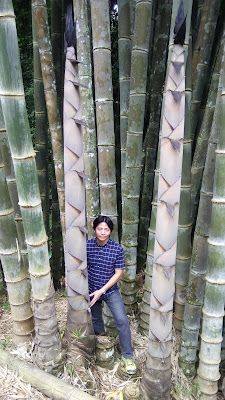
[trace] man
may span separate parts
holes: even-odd
[[[119,290],[117,283],[122,276],[125,268],[123,249],[118,243],[109,238],[113,229],[113,222],[109,217],[101,215],[93,221],[93,228],[95,232],[95,237],[87,241],[87,261],[88,271],[89,291],[91,300],[90,304],[92,315],[93,326],[96,335],[104,334],[104,324],[102,314],[102,301],[105,301],[113,316],[119,335],[120,348],[122,354],[121,365],[125,372],[132,375],[136,373],[136,366],[133,360],[133,351],[131,343],[131,335],[128,318],[125,309]]]

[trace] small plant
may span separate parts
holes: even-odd
[[[8,337],[1,339],[0,340],[0,349],[4,350],[7,349],[8,346],[10,341]]]
[[[80,328],[73,330],[72,335],[74,338],[80,338],[82,336],[82,332],[81,328]]]

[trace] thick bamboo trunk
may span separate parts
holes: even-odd
[[[55,362],[61,358],[61,345],[57,325],[54,301],[54,293],[51,278],[48,254],[47,238],[44,226],[35,160],[35,156],[30,133],[27,115],[18,48],[15,18],[11,1],[3,0],[0,4],[0,12],[1,16],[0,25],[0,46],[1,50],[0,67],[0,93],[2,104],[2,108],[16,177],[19,200],[23,221],[29,260],[29,271],[31,279],[34,317],[35,319],[35,351],[36,361],[44,367],[52,369]]]
[[[198,205],[199,201],[199,195],[201,184],[204,168],[206,157],[209,136],[211,131],[212,124],[216,103],[218,86],[219,78],[221,63],[221,49],[220,49],[212,76],[209,89],[208,97],[203,118],[203,119],[196,143],[195,150],[192,163],[191,172],[191,178],[192,188],[191,192],[192,204],[192,221],[194,225],[197,214]]]
[[[122,244],[125,252],[126,266],[126,271],[121,281],[121,291],[125,303],[128,307],[132,307],[136,302],[135,280],[136,278],[137,252],[138,222],[139,224],[139,205],[142,162],[143,154],[142,150],[143,144],[143,135],[146,93],[148,61],[149,45],[151,29],[152,5],[152,0],[145,1],[136,1],[134,37],[131,59],[131,79],[129,103],[128,118],[128,127],[126,149],[126,167],[125,180],[122,209]]]
[[[10,198],[5,176],[5,170],[1,154],[2,146],[2,140],[0,146],[0,194],[1,198],[0,207],[0,256],[6,284],[13,322],[13,330],[14,340],[16,344],[19,344],[30,341],[34,329],[33,316],[30,299],[31,295],[31,288],[28,270],[27,254],[21,254],[20,252],[14,212]],[[4,123],[1,105],[0,102],[0,134],[5,133]]]
[[[46,232],[49,233],[49,212],[50,204],[49,200],[48,163],[48,127],[47,114],[45,102],[44,89],[41,68],[39,51],[33,13],[34,9],[32,9],[32,19],[33,41],[33,64],[34,86],[34,101],[35,123],[35,140],[36,160],[40,193],[42,202],[42,206],[44,217]]]
[[[40,55],[42,73],[45,95],[49,126],[51,137],[55,174],[59,203],[62,232],[64,233],[65,218],[64,187],[63,160],[62,137],[62,132],[59,114],[58,112],[57,99],[56,84],[53,64],[51,44],[49,33],[47,13],[46,4],[46,0],[32,0],[33,14]]]
[[[148,230],[150,221],[151,209],[151,203],[153,194],[154,178],[154,171],[156,163],[158,141],[160,126],[160,118],[162,99],[163,85],[165,80],[166,64],[168,44],[168,36],[170,24],[172,0],[159,0],[157,6],[154,39],[150,74],[149,81],[149,98],[149,122],[144,142],[145,157],[144,164],[143,188],[141,192],[140,217],[138,235],[138,243],[137,266],[139,270],[144,268],[146,263],[146,254],[148,239]]]
[[[97,125],[98,163],[100,198],[100,208],[101,214],[109,216],[115,224],[115,229],[114,236],[116,239],[118,234],[117,221],[117,201],[116,184],[115,161],[115,147],[114,124],[113,99],[112,80],[111,55],[110,23],[109,18],[109,4],[107,0],[90,1],[91,9],[92,32],[93,46],[94,80],[95,86],[96,119]]]
[[[120,101],[120,132],[121,154],[121,192],[123,197],[124,185],[125,181],[126,163],[126,144],[127,140],[128,118],[129,94],[130,92],[131,54],[130,19],[130,0],[118,0],[118,46],[119,68],[119,79]]]
[[[172,327],[173,301],[175,289],[175,271],[179,207],[182,165],[185,109],[185,68],[186,60],[184,47],[186,31],[186,41],[188,45],[189,37],[191,6],[190,1],[185,11],[183,1],[173,2],[176,9],[175,30],[171,32],[170,43],[172,49],[168,67],[162,112],[162,125],[161,134],[158,194],[158,198],[153,266],[151,299],[150,304],[150,317],[149,344],[145,371],[142,382],[143,399],[170,399],[171,371]],[[188,17],[186,21],[187,10]]]
[[[43,371],[31,364],[21,360],[1,349],[0,350],[0,365],[5,368],[7,368],[12,371],[19,375],[20,378],[29,383],[35,388],[41,392],[45,395],[54,400],[94,400],[95,397],[83,392],[75,387],[58,378]]]
[[[73,0],[74,8],[74,17],[76,21],[76,39],[77,57],[80,62],[78,65],[78,70],[80,85],[79,90],[82,108],[79,111],[80,117],[85,123],[81,126],[83,141],[83,147],[84,167],[86,178],[85,192],[86,194],[86,212],[88,233],[88,237],[93,237],[93,230],[92,223],[94,219],[100,212],[99,187],[97,169],[98,171],[97,160],[96,133],[93,96],[92,77],[91,43],[91,39],[88,13],[89,11],[88,0]]]
[[[200,113],[199,113],[201,105],[202,99],[202,95],[206,85],[209,78],[209,68],[211,60],[212,49],[214,41],[215,32],[221,4],[221,0],[217,0],[213,1],[209,0],[205,0],[201,12],[201,16],[200,25],[198,31],[198,35],[193,51],[192,72],[193,70],[193,92],[191,112],[191,135],[193,140],[194,138],[197,124],[199,119]]]
[[[182,337],[179,363],[185,374],[189,376],[194,376],[196,371],[196,356],[198,348],[200,324],[202,313],[202,307],[204,298],[205,280],[205,276],[207,269],[207,261],[208,245],[207,243],[211,218],[212,202],[211,204],[212,196],[214,175],[215,163],[215,150],[217,145],[218,117],[220,108],[218,100],[217,104],[209,140],[206,159],[201,190],[200,197],[197,220],[194,235],[192,255],[191,266],[189,278],[182,331]],[[222,92],[219,88],[217,96],[219,100]]]
[[[215,171],[212,204],[212,212],[208,243],[208,253],[207,264],[208,268],[205,280],[206,284],[203,311],[200,350],[199,356],[198,381],[201,392],[203,397],[211,400],[216,400],[218,388],[219,368],[221,357],[221,348],[225,298],[225,276],[224,272],[225,254],[225,226],[224,222],[225,214],[225,178],[224,174],[225,170],[225,131],[224,127],[225,121],[225,47],[224,45],[221,72],[221,84],[222,88],[221,97],[221,105],[218,128],[219,129],[218,142],[216,152]]]

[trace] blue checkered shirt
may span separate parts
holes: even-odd
[[[111,239],[103,246],[98,244],[96,238],[93,238],[87,241],[87,261],[88,273],[89,293],[91,293],[102,288],[109,280],[115,273],[115,269],[124,269],[125,267],[124,255],[123,250],[121,245]],[[111,295],[110,294],[117,290],[118,290],[118,285],[116,284],[107,290],[106,294],[102,295],[103,300]]]

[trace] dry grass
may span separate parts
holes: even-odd
[[[93,364],[87,369],[80,369],[72,372],[66,364],[63,372],[58,377],[82,390],[86,391],[100,400],[122,400],[121,394],[126,385],[131,385],[132,379],[125,381],[120,379],[116,373],[119,362],[118,358],[113,369],[109,370],[101,368]],[[22,381],[17,375],[6,369],[0,367],[0,400],[26,399],[33,400],[44,400],[48,398],[30,386],[31,385]],[[185,377],[178,365],[179,343],[180,337],[174,333],[174,342],[172,358],[172,398],[175,400],[199,400],[195,383]],[[9,310],[3,310],[0,314],[0,346],[4,348],[22,359],[31,361],[31,355],[29,348],[21,347],[14,349],[12,339],[12,322]],[[134,349],[134,353],[136,361],[139,367],[140,376],[132,381],[139,383],[144,367],[147,351],[147,338],[142,336],[138,331],[138,327],[137,322],[134,317],[129,317],[131,327]],[[62,334],[65,329],[67,309],[67,302],[65,296],[61,293],[56,293],[56,310],[59,323],[59,328]]]

